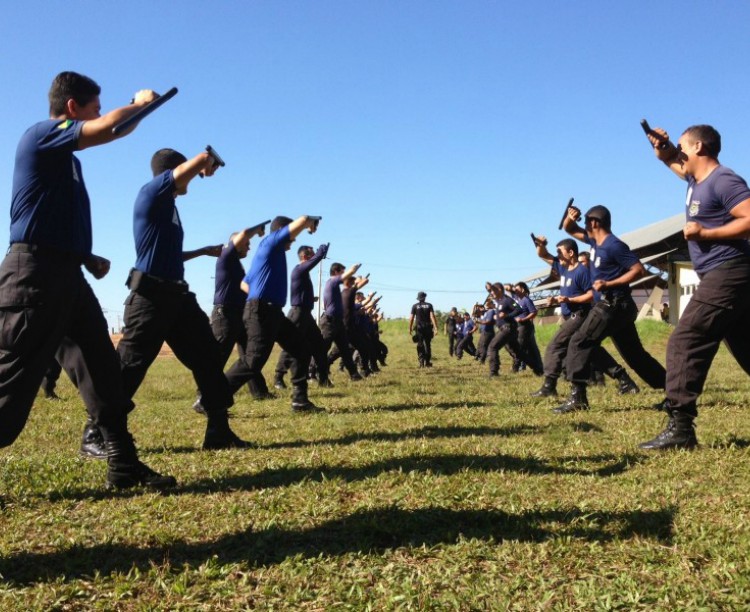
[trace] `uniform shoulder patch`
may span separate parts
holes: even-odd
[[[58,129],[65,129],[72,125],[73,121],[69,119],[66,119],[57,126]]]

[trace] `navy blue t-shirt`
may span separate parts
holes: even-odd
[[[184,280],[183,250],[183,240],[184,234],[175,202],[175,187],[173,171],[169,170],[155,177],[141,188],[135,202],[133,220],[133,228],[137,259],[134,267],[140,271],[166,280],[175,281]]]
[[[695,221],[707,228],[714,228],[725,225],[734,219],[730,211],[741,202],[750,198],[750,190],[745,180],[726,167],[719,166],[699,184],[692,176],[687,175],[688,185],[686,200],[686,221]],[[689,252],[695,271],[700,274],[704,274],[726,261],[745,255],[750,255],[750,244],[747,239],[733,240],[688,241]]]
[[[234,242],[230,240],[217,259],[215,269],[215,284],[214,305],[241,306],[245,303],[247,296],[240,286],[245,274],[245,272],[236,249]]]
[[[581,296],[589,291],[592,287],[591,277],[588,269],[585,265],[579,264],[571,271],[561,264],[558,258],[554,258],[553,267],[558,273],[560,277],[560,295],[569,298]],[[567,316],[574,312],[577,312],[590,306],[589,304],[584,304],[565,302],[560,305],[562,314]]]
[[[287,290],[286,244],[290,241],[289,225],[272,232],[261,241],[244,280],[250,286],[247,300],[258,299],[282,307],[286,304]]]
[[[500,300],[494,300],[496,307],[496,319],[498,327],[500,327],[514,319],[521,314],[521,309],[515,300],[506,294]],[[500,316],[501,312],[504,316]]]
[[[340,285],[342,282],[342,275],[337,275],[330,278],[326,283],[324,290],[324,307],[327,315],[334,318],[342,319],[344,315],[343,302],[341,294]]]
[[[314,307],[314,287],[310,277],[310,270],[320,261],[325,257],[326,251],[319,250],[315,255],[308,260],[300,263],[292,270],[290,285],[290,304],[294,307],[300,307],[308,311],[312,311]]]
[[[21,138],[17,147],[13,179],[10,232],[10,243],[28,243],[86,256],[91,255],[92,243],[92,234],[89,199],[83,179],[80,161],[72,153],[78,149],[78,140],[84,122],[58,119],[42,121],[30,127]]]
[[[516,318],[524,318],[528,316],[532,313],[536,313],[538,311],[529,296],[525,296],[518,299],[518,304],[521,311],[519,315],[516,316]]]
[[[609,234],[601,245],[597,245],[595,240],[586,235],[584,241],[591,246],[591,267],[590,272],[592,279],[592,283],[597,280],[607,281],[617,279],[631,269],[633,265],[639,262],[639,258],[631,251],[628,245],[612,234]],[[604,290],[605,295],[610,298],[620,297],[630,295],[630,286],[620,286]],[[601,294],[595,291],[595,298],[600,300]]]
[[[496,312],[495,309],[488,309],[479,320],[480,326],[480,331],[487,333],[494,331],[494,321]]]

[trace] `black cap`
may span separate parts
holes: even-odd
[[[418,291],[417,298],[418,300],[422,300],[426,299],[427,295],[425,292],[421,291],[419,293]]]
[[[596,205],[589,209],[585,214],[585,218],[592,218],[597,220],[608,230],[611,226],[611,214],[609,210],[604,206],[600,205]]]

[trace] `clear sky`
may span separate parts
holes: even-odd
[[[139,187],[150,179],[149,160],[155,149],[168,146],[194,156],[210,142],[228,163],[214,178],[193,182],[188,196],[178,199],[187,249],[224,242],[232,231],[278,215],[322,214],[319,233],[302,236],[298,243],[331,242],[329,258],[348,264],[362,262],[388,316],[405,316],[420,289],[437,308],[467,307],[484,295],[484,281],[517,282],[542,268],[529,240],[529,231],[559,239],[557,223],[570,196],[584,209],[601,202],[612,210],[615,233],[623,233],[681,212],[684,187],[655,161],[638,124],[642,116],[675,134],[694,123],[712,123],[723,134],[722,162],[750,179],[750,125],[747,62],[750,52],[750,4],[738,2],[466,1],[417,0],[178,2],[26,2],[5,3],[0,28],[0,76],[7,110],[0,126],[0,191],[9,210],[13,161],[17,141],[26,128],[47,116],[47,89],[56,72],[75,69],[100,83],[104,111],[126,103],[137,89],[179,87],[180,93],[124,140],[79,153],[92,203],[95,252],[113,260],[110,276],[91,283],[114,326],[128,292],[123,283],[135,259],[132,232],[132,205]],[[186,277],[207,312],[211,308],[214,260],[201,258],[186,263]]]

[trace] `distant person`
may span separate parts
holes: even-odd
[[[449,312],[444,325],[444,331],[448,340],[448,344],[449,356],[455,356],[456,332],[456,328],[459,321],[459,315],[456,307],[453,307]]]
[[[417,293],[417,302],[412,307],[409,322],[408,332],[416,338],[416,349],[419,363],[419,367],[432,367],[431,356],[431,341],[437,331],[437,323],[432,304],[426,301],[427,294],[423,291]]]
[[[669,308],[669,304],[665,302],[664,304],[663,302],[660,312],[661,320],[668,323],[669,321],[669,314],[670,316]]]
[[[687,181],[686,222],[683,230],[694,268],[700,279],[700,283],[685,309],[668,341],[665,409],[669,415],[667,427],[653,439],[640,445],[649,451],[676,448],[693,448],[698,444],[693,422],[697,415],[697,400],[703,390],[708,371],[720,344],[723,339],[740,366],[750,375],[750,243],[750,190],[745,180],[728,168],[720,164],[721,136],[710,125],[696,125],[685,129],[676,146],[670,143],[666,131],[657,128],[655,132],[661,137],[650,136],[657,157],[680,178]],[[663,139],[667,146],[660,146]]]

